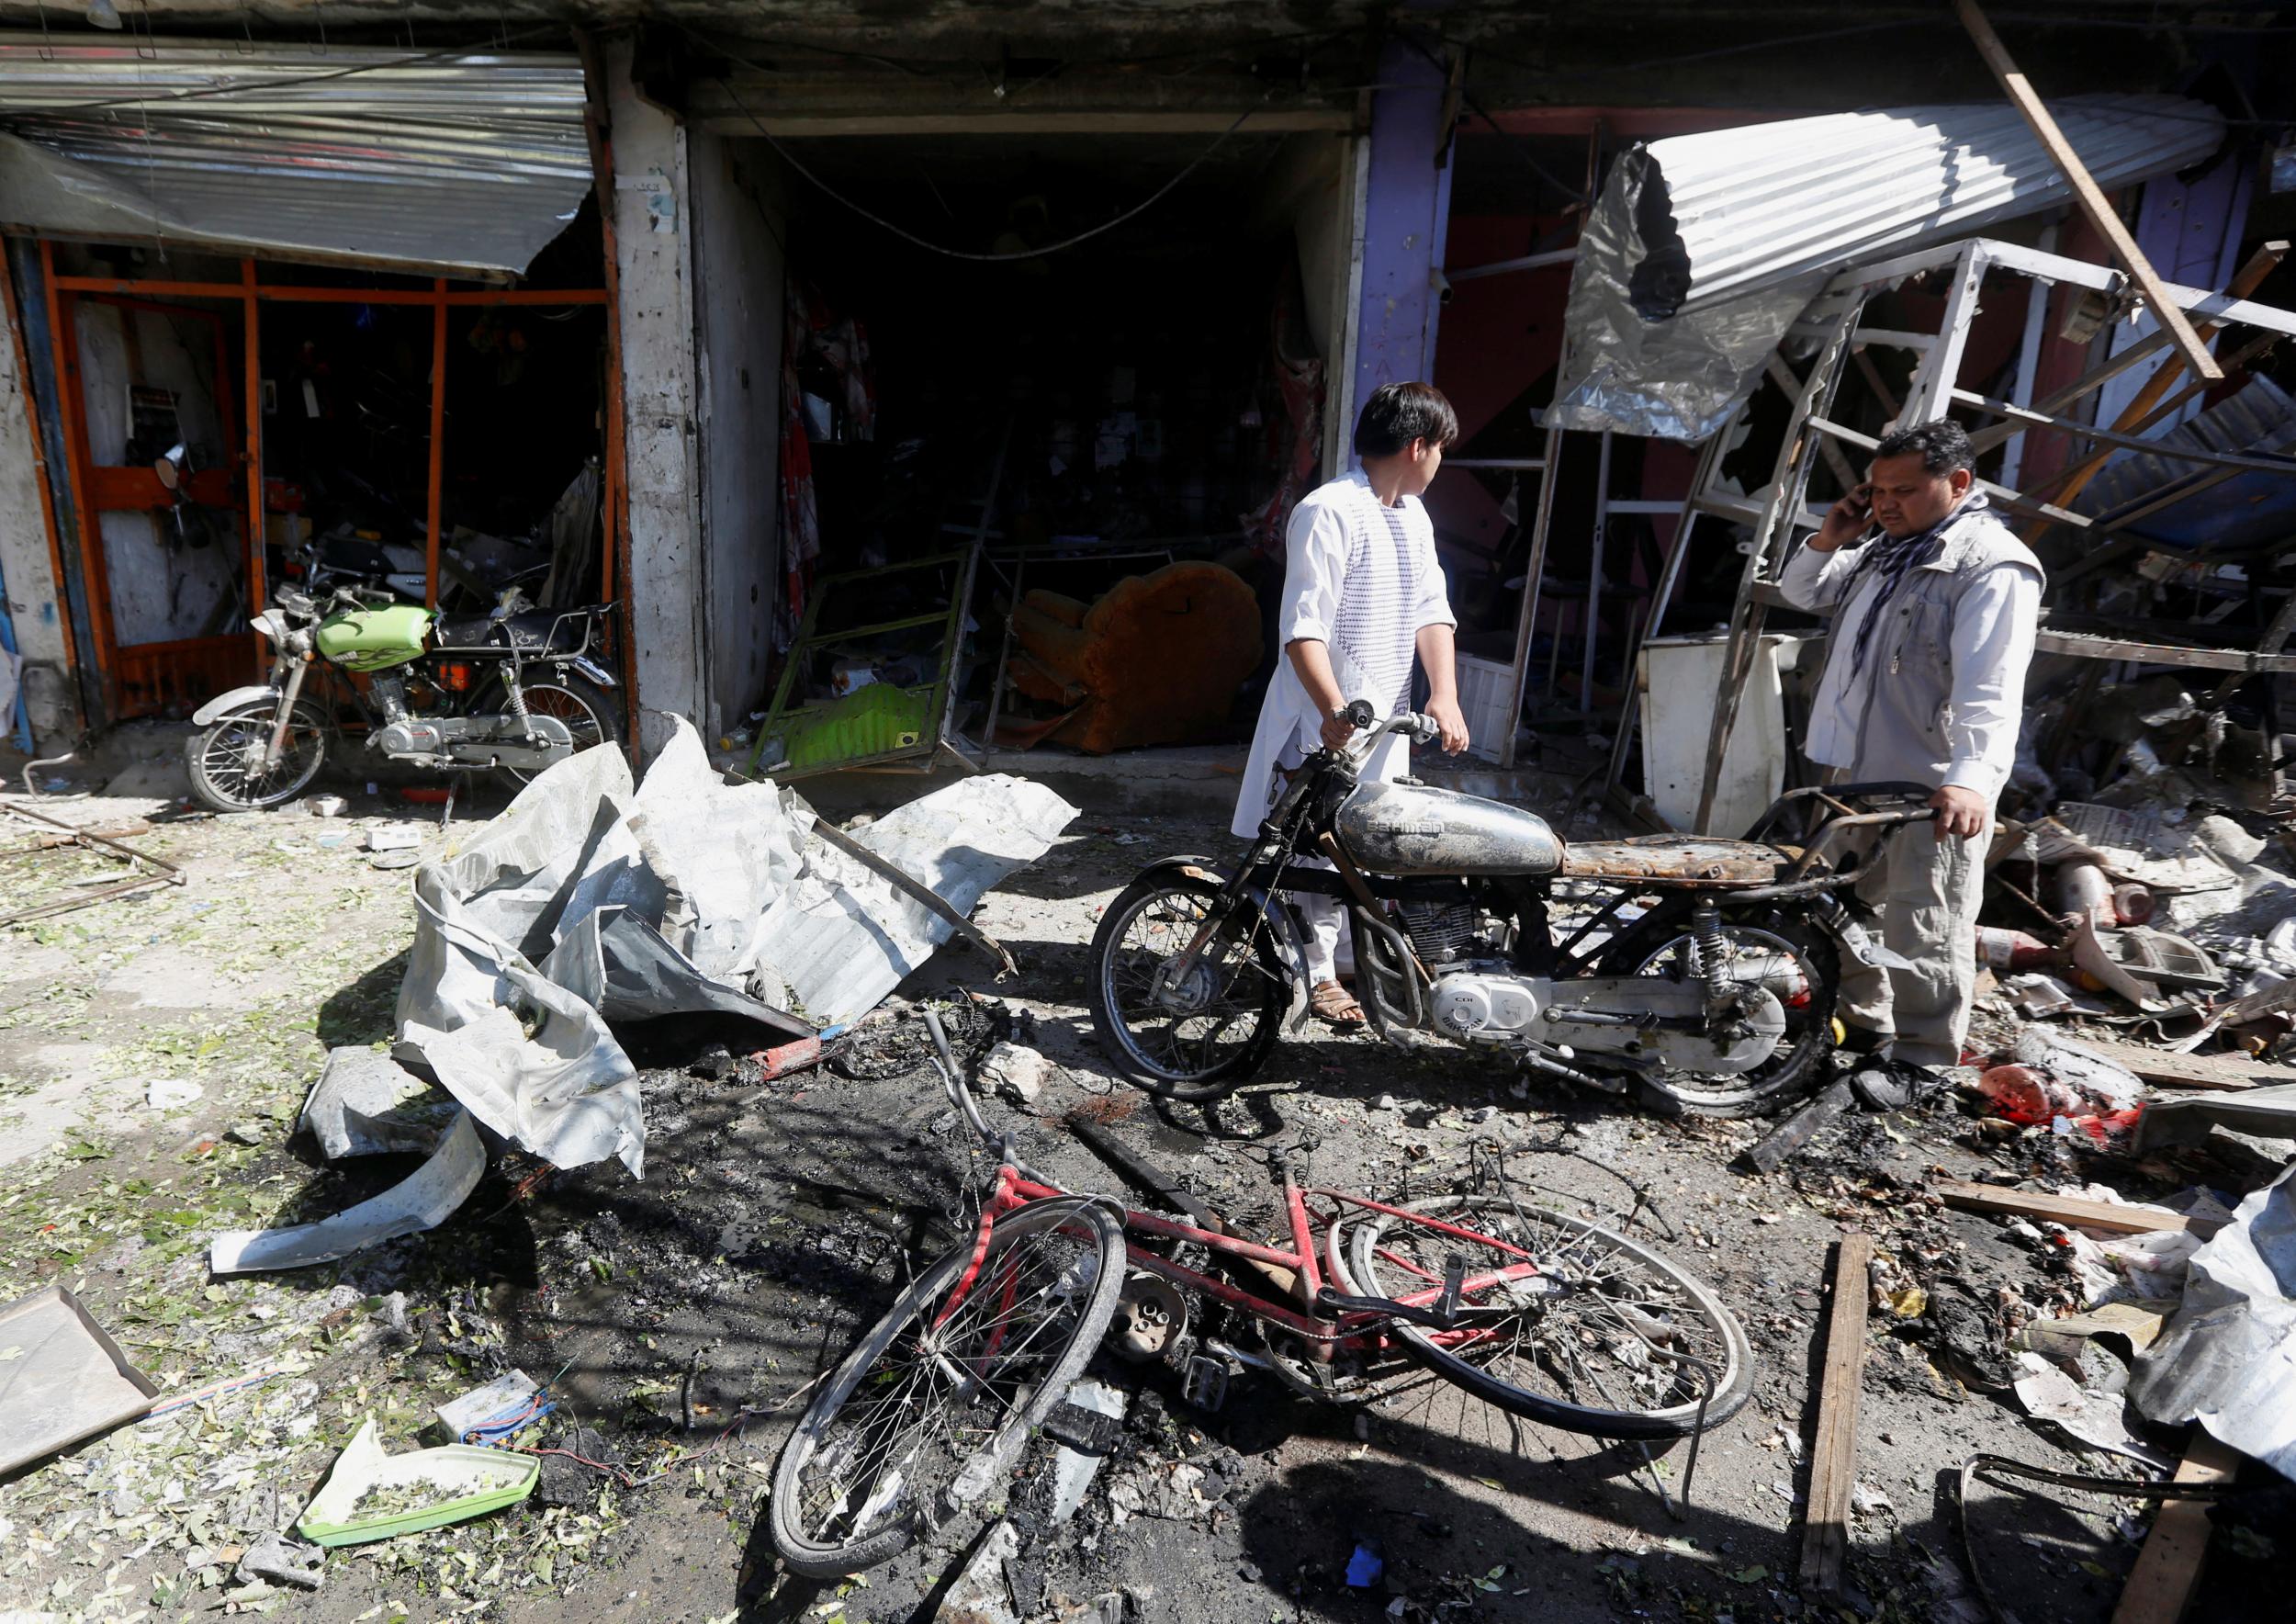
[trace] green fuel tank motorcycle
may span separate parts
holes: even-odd
[[[281,805],[303,794],[328,759],[361,732],[366,753],[445,772],[503,771],[523,781],[577,750],[622,739],[616,680],[591,652],[612,604],[564,611],[533,610],[511,592],[485,616],[444,615],[367,586],[282,585],[253,625],[276,651],[267,682],[219,694],[195,713],[196,732],[186,746],[189,778],[198,800],[219,811],[249,811]]]

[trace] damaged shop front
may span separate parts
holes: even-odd
[[[17,747],[67,750],[80,731],[141,718],[176,719],[263,675],[273,652],[248,626],[283,583],[324,596],[331,582],[470,621],[503,605],[559,610],[614,599],[626,582],[613,549],[622,449],[602,233],[593,194],[583,66],[572,51],[454,51],[172,38],[132,51],[33,32],[0,37],[0,179],[13,360],[3,475],[27,485],[7,525],[6,568],[28,705]],[[418,689],[405,700],[418,713],[466,698]],[[367,688],[334,698],[347,718]]]

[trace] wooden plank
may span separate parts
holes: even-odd
[[[1843,1575],[1855,1475],[1856,1428],[1865,1354],[1869,1271],[1873,1252],[1872,1237],[1859,1232],[1836,1243],[1825,1350],[1818,1396],[1818,1407],[1799,1572],[1800,1589],[1806,1597],[1838,1599],[1843,1596]]]
[[[2145,1081],[2174,1088],[2227,1091],[2276,1084],[2296,1084],[2296,1070],[2244,1055],[2182,1054],[2138,1044],[2099,1040],[2084,1035],[2080,1046],[2117,1062]]]
[[[2187,1609],[2198,1585],[2212,1531],[2207,1500],[2189,1499],[2163,1502],[2116,1607],[2112,1624],[2176,1624]],[[2198,1428],[2173,1481],[2179,1483],[2210,1484],[2227,1483],[2236,1475],[2245,1458]]]
[[[2131,275],[2158,325],[2167,332],[2194,374],[2214,383],[2224,376],[2180,308],[2171,299],[2156,273],[2042,101],[1990,26],[1975,0],[1954,0],[1956,14],[2012,103],[2018,107],[2049,156],[2068,179],[2081,210]]]
[[[2255,653],[2240,650],[2176,646],[2113,639],[2083,633],[2043,630],[2036,635],[2035,652],[2085,658],[2240,672],[2248,675],[2296,671],[2296,656],[2280,653]]]
[[[2204,1238],[2216,1233],[2222,1224],[2170,1212],[2081,1199],[1964,1183],[1945,1183],[1931,1189],[1949,1207],[1983,1213],[2033,1218],[2068,1226],[2115,1234],[2139,1234],[2164,1231],[2187,1231]]]

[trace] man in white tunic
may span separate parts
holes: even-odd
[[[1426,674],[1430,691],[1427,713],[1440,726],[1442,749],[1455,754],[1469,743],[1457,695],[1452,613],[1422,495],[1458,433],[1455,412],[1442,394],[1427,383],[1383,385],[1360,412],[1353,442],[1360,468],[1310,492],[1291,513],[1287,531],[1287,568],[1278,620],[1285,650],[1264,700],[1232,828],[1240,838],[1255,839],[1288,773],[1319,747],[1342,748],[1355,734],[1344,713],[1352,700],[1366,699],[1381,719],[1407,708],[1414,657]],[[1336,1024],[1360,1023],[1363,1010],[1336,979],[1336,955],[1343,919],[1336,898],[1300,897],[1313,1010]],[[1361,770],[1365,780],[1392,781],[1409,769],[1409,739],[1390,733]]]
[[[1956,1065],[1968,1025],[1975,977],[1974,936],[1997,800],[2014,766],[2025,677],[2034,647],[2043,572],[2034,555],[2004,526],[1974,482],[1974,452],[1965,431],[1948,418],[1890,433],[1876,446],[1867,483],[1841,500],[1784,568],[1779,589],[1795,607],[1832,615],[1825,671],[1815,698],[1806,752],[1844,782],[1912,781],[1930,789],[1936,822],[1895,829],[1870,857],[1858,896],[1881,910],[1883,943],[1908,964],[1890,971],[1844,964],[1843,1018],[1852,1049],[1884,1050],[1896,1062],[1930,1069]]]

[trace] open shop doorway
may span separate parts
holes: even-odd
[[[1333,421],[1350,314],[1356,142],[1339,134],[1230,132],[1145,135],[849,137],[788,141],[773,162],[786,211],[787,280],[782,362],[780,660],[750,753],[783,777],[858,765],[929,766],[952,750],[977,766],[992,750],[1107,751],[1245,738],[1270,668],[1285,516],[1334,463]]]

